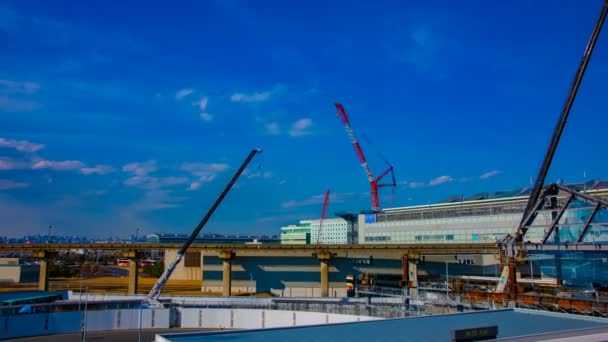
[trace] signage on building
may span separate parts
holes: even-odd
[[[364,218],[364,222],[367,223],[376,223],[376,214],[365,214]]]
[[[482,341],[490,339],[496,339],[498,334],[498,326],[487,326],[483,327],[470,328],[464,329],[452,330],[452,342],[463,342],[478,341]]]

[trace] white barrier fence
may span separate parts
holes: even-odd
[[[206,328],[229,329],[254,329],[284,327],[336,323],[377,320],[382,319],[376,317],[334,314],[296,311],[276,310],[242,309],[217,309],[181,308],[181,328]]]
[[[82,326],[84,318],[84,311],[78,312],[62,312],[39,314],[28,314],[0,317],[2,324],[2,328],[0,331],[0,339],[6,339],[33,336],[46,335],[65,333],[74,333],[82,331]],[[87,311],[86,323],[86,331],[95,331],[127,329],[169,328],[170,309],[121,309],[119,310]]]

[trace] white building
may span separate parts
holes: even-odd
[[[328,218],[323,221],[321,232],[319,236],[320,219],[312,220],[301,220],[298,224],[281,227],[281,244],[316,244],[318,239],[323,244],[345,244],[356,243],[357,239],[356,225],[354,221],[348,221],[342,218]]]
[[[359,235],[358,244],[419,244],[482,243],[491,243],[501,239],[508,234],[515,234],[529,198],[529,188],[515,191],[492,194],[480,194],[467,199],[459,197],[449,200],[444,203],[385,209],[380,213],[369,213],[359,214],[358,221]],[[608,197],[607,182],[593,181],[586,184],[572,184],[567,186],[579,191],[583,190],[588,194],[604,198]],[[551,223],[552,210],[544,210],[535,217],[534,226],[545,227]],[[537,242],[542,240],[546,232],[542,229],[530,229],[526,235],[526,241]],[[580,218],[578,225],[561,222],[562,230],[563,235],[570,229],[576,234],[585,220]],[[564,215],[564,219],[574,220],[573,215],[588,216],[593,206],[588,205],[579,208],[579,212]],[[558,196],[558,202],[564,202],[567,198],[566,194]]]

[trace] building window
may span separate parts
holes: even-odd
[[[201,252],[187,252],[185,255],[185,259],[184,266],[187,267],[200,267],[201,265]]]

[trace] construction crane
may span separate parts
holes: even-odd
[[[321,244],[321,237],[323,225],[323,223],[326,217],[327,209],[329,202],[330,189],[327,189],[325,194],[321,213],[319,225],[319,231],[318,229],[316,244],[319,245]]]
[[[340,117],[353,146],[360,163],[365,172],[371,187],[371,201],[372,211],[376,212],[380,212],[380,206],[378,192],[379,187],[396,187],[396,182],[393,168],[394,167],[387,162],[388,168],[379,176],[375,178],[374,177],[358,140],[351,126],[349,118],[342,104],[336,103],[335,106],[338,110],[337,117]],[[387,174],[390,174],[392,179],[392,183],[385,183],[381,184],[379,183]]]
[[[241,174],[256,154],[261,153],[263,150],[255,148],[251,151],[240,167],[212,205],[206,214],[195,228],[188,239],[176,254],[175,260],[169,264],[167,268],[147,295],[145,301],[150,304],[158,304],[158,298],[172,273],[184,256],[188,248],[193,242],[219,205],[230,190]]]

